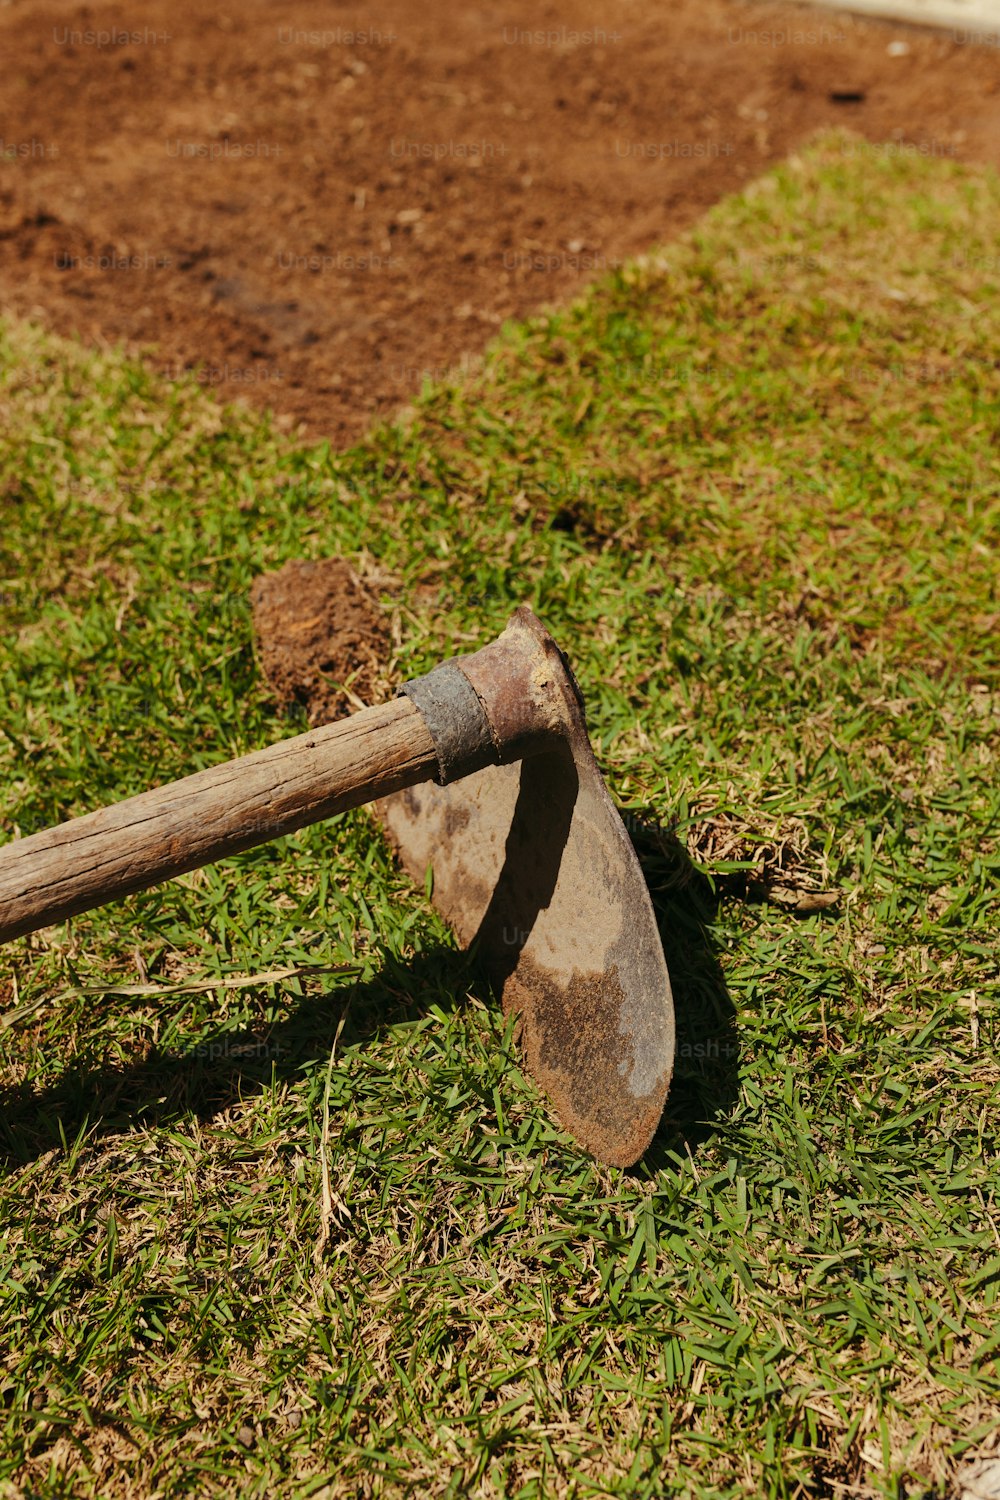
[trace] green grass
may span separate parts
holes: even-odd
[[[277,717],[255,664],[247,593],[253,576],[292,557],[343,554],[377,584],[400,642],[387,682],[489,637],[519,601],[531,602],[570,653],[586,694],[594,746],[641,854],[662,927],[681,1018],[678,1075],[654,1149],[632,1173],[598,1168],[551,1124],[491,997],[470,974],[425,895],[402,879],[363,810],[15,943],[0,955],[3,1031],[0,1493],[14,1495],[232,1494],[502,1496],[951,1496],[955,1468],[992,1445],[1000,1417],[996,1171],[997,579],[1000,183],[989,171],[871,152],[832,136],[712,212],[691,238],[605,281],[578,305],[504,332],[476,377],[425,391],[407,418],[345,454],[295,445],[249,413],[218,411],[196,386],[166,386],[136,365],[9,324],[0,349],[0,776],[3,835],[23,834],[304,727]],[[803,892],[836,890],[836,906],[796,913]]]

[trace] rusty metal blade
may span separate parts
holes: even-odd
[[[530,611],[520,610],[503,638],[529,654],[537,683],[539,661],[565,679],[554,684],[565,702],[566,735],[514,764],[490,766],[448,786],[421,784],[375,805],[405,868],[417,882],[433,870],[433,900],[464,945],[476,948],[507,1015],[516,1010],[527,1068],[548,1097],[561,1124],[596,1158],[611,1165],[630,1166],[645,1152],[661,1117],[673,1067],[674,1023],[670,983],[649,894],[631,842],[604,785],[587,736],[577,687],[549,636]],[[510,692],[518,691],[508,658],[503,665]]]

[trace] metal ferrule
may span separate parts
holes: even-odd
[[[434,742],[439,764],[439,784],[446,785],[487,765],[506,764],[533,755],[575,732],[586,733],[579,690],[562,654],[529,610],[518,609],[504,633],[478,652],[447,662],[425,676],[409,681],[398,691],[411,699],[421,711]]]
[[[419,709],[433,740],[439,767],[438,784],[443,786],[487,765],[500,763],[500,751],[494,741],[487,715],[476,693],[460,668],[449,662],[422,676],[406,682],[398,691],[398,696],[406,695]]]

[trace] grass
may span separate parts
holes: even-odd
[[[474,376],[425,390],[406,418],[347,453],[296,444],[253,415],[216,409],[196,385],[167,385],[128,361],[8,324],[1,344],[0,771],[6,837],[44,826],[304,727],[276,716],[255,664],[247,594],[252,576],[296,556],[346,555],[381,593],[398,643],[385,683],[486,638],[526,599],[569,650],[586,694],[594,746],[641,855],[664,935],[680,1016],[678,1075],[654,1149],[632,1173],[597,1167],[552,1125],[498,1013],[426,899],[400,876],[363,810],[14,943],[0,957],[3,1030],[0,1494],[35,1496],[177,1494],[569,1496],[952,1497],[962,1464],[993,1449],[1000,1413],[996,1167],[997,599],[1000,181],[989,171],[871,151],[832,135],[711,213],[692,237],[605,280],[577,305],[505,331]]]

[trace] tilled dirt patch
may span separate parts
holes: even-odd
[[[800,7],[715,0],[628,0],[436,6],[405,0],[321,4],[319,0],[252,0],[220,10],[184,0],[152,0],[138,12],[119,3],[16,0],[0,9],[0,47],[5,60],[0,157],[0,301],[5,308],[91,340],[147,349],[170,374],[191,367],[222,396],[272,407],[286,424],[345,443],[408,400],[423,380],[475,356],[503,321],[567,297],[621,260],[674,237],[724,194],[738,188],[822,127],[845,123],[893,151],[997,161],[1000,156],[1000,52],[967,38]]]

